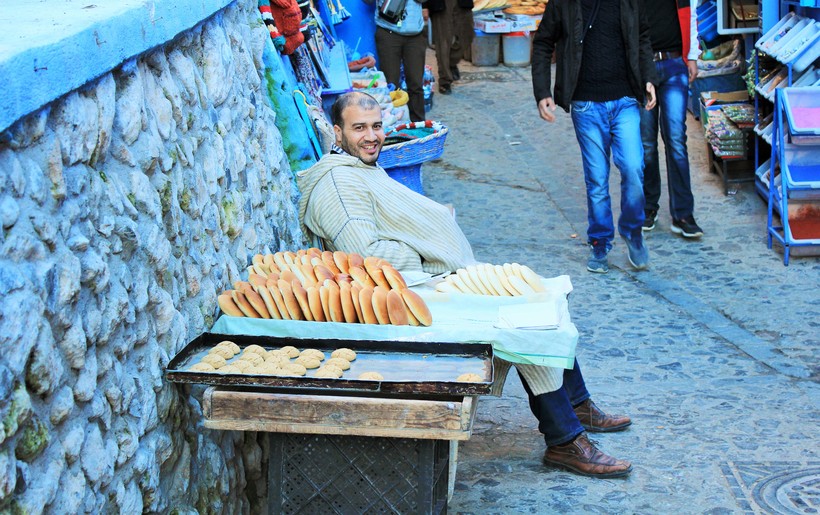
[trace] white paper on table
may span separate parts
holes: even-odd
[[[544,302],[536,302],[532,303],[498,306],[498,319],[494,327],[509,329],[527,329],[536,330],[555,329],[559,326],[560,320],[560,315],[554,303]]]

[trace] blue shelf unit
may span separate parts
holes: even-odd
[[[767,226],[768,246],[772,248],[774,241],[779,242],[784,247],[784,265],[788,265],[791,247],[820,246],[820,116],[815,115],[820,111],[820,86],[812,87],[789,87],[777,89],[775,97],[774,125],[768,183],[768,219]],[[776,174],[778,164],[780,173]]]

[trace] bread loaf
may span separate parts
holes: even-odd
[[[319,286],[311,286],[306,289],[308,296],[309,308],[314,321],[322,322],[327,321],[322,307],[321,298],[319,290]]]
[[[389,321],[393,325],[401,326],[410,324],[407,314],[405,305],[401,293],[397,290],[391,290],[393,289],[387,291],[386,298],[386,303]]]
[[[232,297],[230,293],[226,292],[219,295],[217,299],[220,308],[222,312],[230,316],[235,316],[240,317],[245,315],[238,307]]]
[[[323,263],[330,269],[333,274],[339,273],[341,272],[335,263],[334,257],[332,252],[328,251],[324,251],[321,256]]]
[[[250,273],[248,278],[248,282],[255,288],[259,286],[264,286],[266,282],[266,277],[255,273]]]
[[[254,309],[250,303],[246,298],[244,293],[238,290],[231,290],[231,296],[234,301],[236,305],[246,317],[255,318],[262,318]]]
[[[283,320],[290,320],[292,319],[288,311],[277,281],[277,283],[271,286],[269,282],[267,287],[271,296],[274,300],[274,301]]]
[[[404,279],[400,273],[391,265],[386,264],[382,266],[381,270],[383,274],[391,289],[399,290],[408,287]]]
[[[346,253],[342,251],[338,250],[333,252],[333,256],[334,262],[341,273],[348,273],[349,264],[348,263],[348,257]]]
[[[256,291],[264,301],[266,307],[271,318],[276,319],[280,319],[282,318],[277,306],[269,290],[266,285],[256,286],[255,289]]]
[[[339,285],[340,298],[342,309],[344,316],[344,321],[348,323],[354,323],[358,322],[358,316],[352,298],[352,293],[351,284],[342,281]]]
[[[348,253],[348,268],[352,266],[356,266],[364,268],[364,257],[357,253]]]
[[[326,265],[322,264],[318,264],[314,266],[313,271],[318,283],[323,284],[325,280],[329,279],[334,280],[335,275]]]
[[[432,315],[429,308],[421,297],[416,293],[408,288],[403,288],[400,292],[405,303],[410,310],[421,325],[428,326],[432,325]]]
[[[280,278],[278,285],[287,310],[292,320],[305,320],[304,314],[302,313],[298,303],[292,290],[292,287],[290,283]]]
[[[264,301],[262,297],[254,290],[250,289],[251,290],[243,292],[251,305],[258,314],[263,318],[270,319],[272,317],[268,311]]]
[[[377,320],[380,325],[386,325],[390,323],[389,314],[387,304],[387,292],[388,290],[380,286],[373,287],[372,303],[373,309]]]
[[[319,288],[319,290],[321,305],[324,321],[331,321],[329,310],[329,289],[324,283]]]
[[[526,265],[521,265],[521,271],[522,277],[532,289],[536,292],[541,292],[545,291],[543,284],[540,277]]]
[[[369,274],[363,268],[357,267],[350,267],[348,271],[349,274],[353,280],[353,281],[358,282],[361,286],[365,287],[374,288],[376,284]]]
[[[310,310],[308,295],[306,289],[297,280],[291,283],[292,291],[298,303],[305,320],[310,321],[315,321]]]
[[[379,322],[376,316],[372,303],[372,299],[374,291],[372,287],[362,287],[362,288],[359,294],[359,302],[362,313],[364,323],[369,324],[378,324]]]
[[[340,288],[336,283],[330,282],[326,282],[328,289],[328,312],[330,316],[330,320],[334,322],[345,322],[345,319],[341,301]]]
[[[358,283],[352,283],[350,286],[350,290],[351,300],[353,304],[357,316],[357,320],[361,323],[365,323],[363,317],[361,308],[359,302],[359,295],[362,288]]]

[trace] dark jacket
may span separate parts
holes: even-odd
[[[576,86],[581,64],[583,46],[581,42],[584,22],[580,0],[549,0],[533,41],[532,64],[533,90],[536,102],[546,98],[553,97],[556,104],[569,112],[570,102]],[[635,97],[639,102],[644,103],[646,82],[656,83],[648,23],[638,8],[639,0],[620,0],[621,8],[621,26],[624,43],[627,53],[626,60],[629,66],[628,78]],[[554,52],[557,56],[555,90],[553,95],[550,90],[551,78],[551,62]],[[606,52],[607,48],[601,48],[601,52]]]

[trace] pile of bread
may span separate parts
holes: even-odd
[[[365,257],[355,253],[322,251],[315,248],[264,255],[258,254],[252,257],[252,265],[248,267],[248,280],[234,283],[234,288],[218,295],[218,303],[224,314],[256,318],[377,324],[428,326],[432,324],[432,314],[423,299],[408,288],[401,274],[385,260],[373,256]]]
[[[542,15],[549,0],[510,0],[507,2],[510,6],[502,11],[507,14],[514,14],[536,16]]]
[[[436,290],[442,292],[502,296],[516,296],[527,295],[545,291],[541,277],[525,265],[514,263],[504,263],[503,265],[483,264],[473,265],[459,269],[453,274],[449,275],[442,281],[435,286]]]
[[[476,0],[473,7],[472,11],[480,11],[490,9],[497,9],[509,4],[508,0]]]

